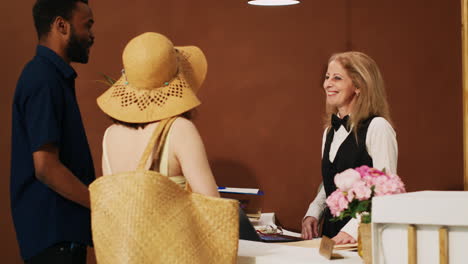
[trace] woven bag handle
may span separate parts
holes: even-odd
[[[176,117],[172,117],[174,118],[170,118],[165,125],[164,129],[162,133],[159,142],[158,147],[155,153],[158,158],[159,163],[161,160],[162,151],[161,150],[163,146],[164,146],[167,139],[167,135],[171,127],[173,122],[178,118]],[[190,192],[191,194],[192,190],[189,183],[187,182],[186,182],[184,190]],[[160,169],[158,165],[158,172],[159,170]],[[146,157],[145,161],[145,163],[147,159]],[[143,166],[145,165],[144,163]]]
[[[178,117],[173,117],[169,119],[165,125],[162,133],[159,140],[156,151],[154,156],[157,157],[158,164],[157,171],[161,170],[160,169],[160,165],[162,154],[162,150],[164,146],[167,139],[168,134],[171,127],[173,123],[177,118]]]
[[[137,170],[144,170],[148,159],[150,155],[153,151],[156,144],[159,140],[159,143],[156,151],[155,154],[156,157],[159,157],[163,144],[168,132],[171,125],[175,120],[177,118],[171,118],[165,119],[161,121],[160,122],[157,127],[153,133],[145,150],[143,153],[138,165]]]

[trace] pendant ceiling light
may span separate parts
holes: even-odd
[[[248,1],[248,4],[254,5],[265,6],[278,6],[293,5],[301,3],[299,2],[301,1],[293,0],[250,0],[252,1]]]

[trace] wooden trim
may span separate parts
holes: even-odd
[[[461,26],[462,40],[462,75],[463,97],[463,129],[464,167],[464,189],[468,191],[468,45],[468,0],[461,0],[461,6],[462,4],[461,12],[462,28]]]
[[[409,225],[407,229],[408,243],[408,264],[417,264],[417,239],[416,226],[414,225]]]
[[[448,259],[449,255],[448,248],[448,227],[441,227],[439,230],[439,264],[447,264],[449,263]]]

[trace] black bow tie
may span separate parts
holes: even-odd
[[[332,117],[331,124],[334,130],[337,131],[342,125],[348,132],[350,129],[348,123],[349,115],[347,115],[342,119],[340,119],[337,115],[333,114]]]

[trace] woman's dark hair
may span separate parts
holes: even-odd
[[[155,122],[139,123],[130,123],[118,120],[111,117],[110,118],[114,123],[118,124],[131,128],[135,129],[144,128],[148,125]],[[185,118],[189,120],[193,120],[197,113],[195,109],[193,109],[178,115]]]
[[[39,40],[50,32],[52,22],[58,17],[61,17],[68,21],[71,19],[74,8],[75,9],[77,1],[88,4],[88,0],[37,0],[33,7],[33,15],[34,23]]]

